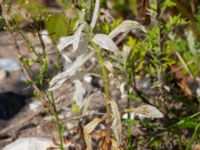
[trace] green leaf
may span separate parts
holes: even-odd
[[[138,5],[137,7],[138,3],[137,5],[137,0],[129,0],[129,6],[130,10],[134,13],[133,14],[137,16],[138,14],[138,10],[137,9]]]
[[[176,6],[176,3],[170,0],[166,0],[164,3],[164,6],[172,7]]]
[[[144,32],[146,32],[146,31],[145,27],[138,22],[130,20],[126,20],[124,21],[112,31],[110,32],[109,37],[112,38],[116,37],[118,34],[127,32],[127,33],[131,31],[132,30],[136,30],[138,29]]]
[[[71,108],[72,112],[77,113],[81,112],[80,111],[80,110],[76,103],[74,102],[73,101]]]
[[[199,132],[198,132],[200,127],[200,123],[196,125],[194,132],[186,148],[186,150],[187,150],[191,149],[192,145],[195,141],[196,137],[198,136]]]
[[[195,128],[198,124],[198,123],[195,119],[189,118],[185,119],[184,119],[180,121],[174,125],[171,126],[173,127],[186,128]]]
[[[68,30],[69,31],[68,27],[68,23],[67,19],[64,14],[53,14],[45,23],[45,24],[47,28],[49,34],[50,32],[50,36],[53,41],[54,39],[54,41],[59,39],[59,37],[67,35]]]
[[[104,34],[97,34],[93,37],[92,41],[99,46],[104,49],[108,50],[117,54],[119,54],[119,50],[118,48],[112,39],[108,36]]]

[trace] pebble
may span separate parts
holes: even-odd
[[[87,75],[84,76],[83,79],[86,83],[91,83],[92,81],[92,76],[91,76],[87,74]]]
[[[36,112],[41,105],[41,102],[39,100],[35,100],[29,104],[29,108],[33,111]]]
[[[53,141],[51,139],[39,137],[30,137],[26,138],[20,138],[4,147],[3,150],[46,150],[50,149],[59,150],[59,147],[53,143]],[[79,150],[81,146],[77,147],[79,145],[74,145],[73,143],[69,142],[68,143],[64,143],[64,145],[63,145],[65,150],[71,150],[72,148],[75,149]]]
[[[0,58],[0,69],[8,72],[16,71],[21,69],[21,66],[20,65],[16,60],[7,58]]]
[[[2,149],[4,150],[47,150],[47,148],[51,147],[55,146],[54,145],[51,139],[43,138],[31,137],[29,138],[20,138],[15,141],[14,142],[7,145],[7,146]]]

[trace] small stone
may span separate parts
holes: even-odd
[[[91,83],[92,81],[92,76],[88,75],[85,75],[83,78],[83,80],[87,83]]]
[[[14,60],[15,59],[4,58],[0,58],[0,69],[6,71],[10,72],[20,70],[21,68],[21,67],[18,61]]]
[[[36,112],[41,105],[41,102],[39,100],[35,100],[29,104],[29,108],[33,111]]]
[[[57,145],[55,145],[51,139],[38,137],[30,137],[28,138],[20,138],[4,147],[3,150],[45,150],[49,149],[53,148],[51,149],[57,149],[55,150],[59,149]],[[64,146],[63,144],[65,150],[70,150],[70,148],[78,146],[79,145],[75,145],[70,142],[66,143],[64,143]],[[55,142],[60,142],[58,141],[57,141]]]
[[[31,138],[21,138],[17,140],[12,143],[8,144],[7,146],[2,149],[4,150],[45,150],[50,147],[53,147],[54,145],[51,139],[43,138],[29,137]]]

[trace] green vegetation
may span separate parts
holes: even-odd
[[[60,141],[59,148],[63,150],[63,134],[67,129],[62,123],[65,121],[59,119],[59,112],[57,109],[54,91],[60,89],[65,82],[72,82],[81,67],[91,58],[95,56],[99,63],[96,67],[100,67],[102,72],[96,71],[101,75],[104,82],[104,89],[106,112],[106,117],[102,118],[106,125],[106,134],[102,143],[102,149],[110,150],[111,149],[169,149],[192,149],[193,146],[200,144],[200,132],[199,93],[200,85],[199,80],[200,66],[199,62],[200,58],[199,28],[200,20],[200,3],[197,1],[158,0],[146,1],[127,0],[107,1],[92,0],[68,1],[57,1],[58,8],[54,10],[48,8],[47,6],[36,1],[20,0],[15,4],[11,4],[10,0],[5,0],[3,4],[3,17],[2,22],[5,21],[5,25],[4,30],[9,31],[16,42],[20,62],[28,79],[27,83],[33,86],[35,95],[40,98],[44,108],[51,115],[57,126]],[[111,76],[114,78],[118,89],[122,88],[121,93],[126,101],[127,107],[122,110],[115,107],[115,100],[112,99],[110,92],[110,84]],[[56,53],[56,61],[53,65],[53,71],[42,36],[42,30],[47,30],[51,39],[55,45]],[[70,47],[76,56],[76,60],[72,61],[70,66],[65,70],[61,61],[63,57],[67,63],[70,59],[63,50]],[[32,44],[31,40],[26,36],[25,32],[30,32],[38,36],[42,52],[38,52]],[[16,38],[16,34],[21,36],[29,49],[29,56],[23,56]],[[82,115],[84,106],[80,107],[75,101],[71,108],[77,117]],[[39,72],[35,73],[32,68],[36,63],[41,66]],[[90,142],[84,137],[87,149],[91,148]],[[133,128],[138,131],[139,136],[133,134]],[[113,122],[121,122],[118,124],[113,128]],[[24,22],[29,24],[29,27],[22,26]],[[132,103],[140,106],[134,109]],[[94,123],[93,125],[94,129],[98,125]],[[122,135],[127,138],[122,140]],[[125,113],[128,117],[122,117]],[[130,117],[136,113],[136,117]],[[123,126],[127,130],[122,130]]]

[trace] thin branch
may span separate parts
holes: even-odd
[[[176,55],[183,65],[183,66],[186,70],[191,78],[194,79],[194,77],[191,72],[188,66],[187,65],[179,52],[175,52]]]

